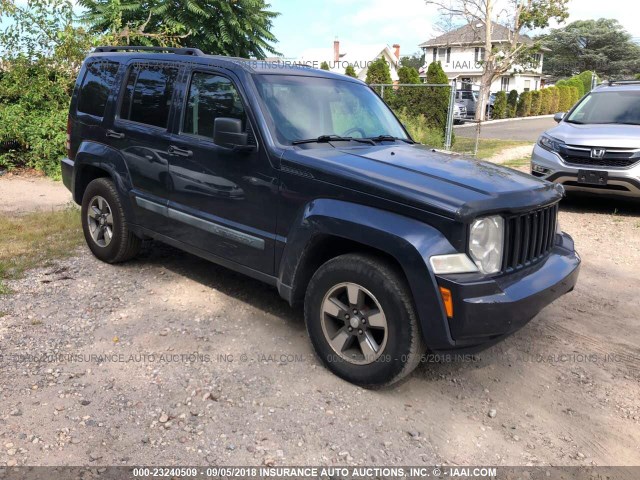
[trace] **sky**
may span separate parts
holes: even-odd
[[[280,16],[274,20],[273,32],[279,41],[275,48],[286,57],[298,57],[303,50],[310,48],[332,47],[335,37],[344,42],[359,43],[401,44],[401,55],[409,55],[420,50],[417,45],[439,34],[434,27],[439,17],[437,7],[427,6],[424,0],[267,0],[271,5],[271,10],[279,12]],[[603,18],[616,18],[632,36],[640,39],[640,3],[635,0],[570,0],[569,7],[570,16],[568,21]]]

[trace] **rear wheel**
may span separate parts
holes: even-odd
[[[129,230],[126,216],[120,198],[112,181],[106,178],[98,178],[89,183],[83,196],[81,213],[83,230],[86,242],[93,254],[99,259],[108,263],[115,263],[128,260],[136,256],[140,249],[141,240]]]
[[[347,254],[335,258],[322,265],[314,275],[307,289],[305,300],[305,321],[313,346],[326,367],[345,380],[369,388],[382,386],[394,383],[410,373],[418,363],[425,350],[417,320],[410,291],[402,274],[393,264],[371,255]]]

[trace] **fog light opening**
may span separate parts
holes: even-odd
[[[448,318],[453,318],[453,302],[452,295],[450,290],[444,287],[439,288],[445,309],[446,314]]]
[[[551,173],[551,169],[543,167],[534,163],[532,163],[532,172],[538,173],[543,175],[547,175]]]

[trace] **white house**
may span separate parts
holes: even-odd
[[[390,68],[391,77],[394,82],[398,81],[397,71],[399,67],[400,51],[400,45],[395,44],[391,47],[385,44],[362,44],[342,43],[336,39],[333,43],[333,48],[314,48],[303,51],[299,58],[285,61],[295,64],[306,65],[315,68],[320,68],[323,62],[327,63],[331,72],[344,74],[348,65],[353,66],[359,79],[365,80],[369,65],[378,58],[384,58]]]
[[[427,69],[432,62],[440,61],[443,69],[450,80],[456,79],[457,88],[465,90],[471,89],[475,90],[479,89],[482,71],[482,61],[484,57],[484,49],[485,25],[480,23],[475,25],[467,25],[427,41],[418,46],[425,52],[425,64],[420,70],[421,77],[426,77]],[[491,87],[491,92],[517,90],[519,94],[524,91],[536,90],[541,89],[543,53],[535,54],[535,65],[521,66],[514,66],[506,73],[494,81]],[[509,29],[493,22],[492,33],[492,40],[494,47],[500,48],[500,44],[508,43],[513,34]],[[533,43],[530,37],[521,34],[520,41],[529,44]]]

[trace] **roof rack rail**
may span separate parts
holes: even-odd
[[[195,48],[166,47],[144,46],[101,46],[94,48],[93,53],[109,52],[130,51],[140,51],[157,52],[172,53],[182,55],[202,56],[206,55],[199,49]]]
[[[640,79],[631,79],[629,80],[608,80],[605,84],[611,85],[620,84],[624,85],[625,84],[640,84]]]

